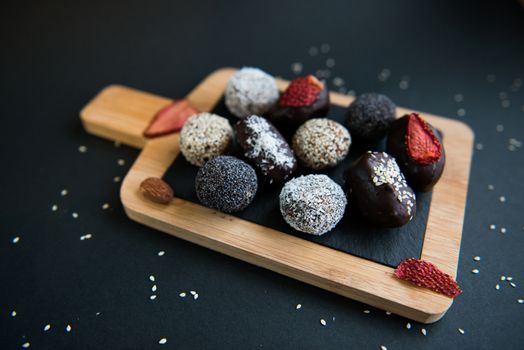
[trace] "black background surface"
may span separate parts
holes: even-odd
[[[508,151],[508,138],[524,139],[524,88],[511,88],[514,78],[524,78],[524,11],[516,1],[467,2],[449,1],[420,2],[416,1],[257,2],[93,1],[21,1],[3,1],[0,8],[0,95],[2,119],[0,190],[0,349],[12,349],[29,340],[32,349],[110,348],[115,349],[159,348],[158,340],[165,336],[169,342],[161,348],[197,349],[202,348],[325,348],[378,349],[382,343],[389,349],[524,348],[524,307],[516,299],[524,298],[523,229],[523,150]],[[405,329],[406,320],[180,240],[128,220],[120,206],[114,176],[123,176],[139,152],[85,134],[77,117],[81,107],[103,87],[116,82],[165,96],[182,97],[210,71],[223,66],[253,65],[285,78],[292,78],[291,63],[303,62],[305,74],[324,67],[327,57],[337,60],[331,75],[344,78],[347,88],[359,92],[376,91],[389,95],[398,105],[465,120],[472,127],[483,150],[475,151],[457,280],[464,290],[442,321],[426,327],[413,322],[411,331]],[[329,42],[330,53],[311,57],[308,48]],[[516,288],[503,281],[499,290],[494,289],[500,275],[513,275]],[[156,275],[158,299],[150,301],[152,283],[147,276]],[[198,291],[199,300],[178,298],[179,292]],[[391,69],[391,77],[383,83],[376,78],[383,68]],[[507,92],[510,107],[502,108],[499,92]],[[399,89],[400,81],[409,77],[409,89]],[[79,236],[91,233],[94,238],[80,242]],[[456,93],[464,94],[463,103],[453,100]],[[87,153],[78,153],[78,145],[87,145]],[[113,210],[103,211],[101,205],[109,202]],[[496,74],[495,82],[487,82],[487,74]],[[466,109],[465,116],[457,117],[458,108]],[[42,331],[47,322],[53,325],[49,332]],[[126,166],[117,165],[118,158],[126,159]],[[319,325],[320,318],[328,320],[326,328]],[[59,196],[63,188],[70,190],[66,197]],[[51,212],[51,205],[58,204],[59,212]],[[504,131],[496,132],[496,125],[504,124]],[[427,329],[427,337],[419,333],[422,326]],[[72,219],[71,212],[79,212],[79,219]],[[497,230],[489,231],[489,224],[497,224]],[[11,242],[16,235],[21,239],[16,245]],[[71,333],[64,332],[67,324],[72,326]]]
[[[259,184],[255,198],[247,208],[233,215],[258,224],[330,247],[351,254],[395,268],[403,260],[409,258],[416,258],[420,259],[431,201],[432,193],[416,193],[416,214],[410,222],[400,228],[382,228],[371,225],[358,217],[357,210],[350,199],[346,207],[344,216],[332,230],[321,236],[302,233],[289,226],[282,217],[279,207],[279,195],[283,185],[265,186]],[[174,162],[162,178],[172,186],[177,198],[181,198],[200,204],[195,191],[195,178],[199,168],[190,164],[181,154]],[[322,173],[327,175],[344,189],[344,174],[351,164],[365,152],[369,150],[378,151],[385,151],[385,139],[370,145],[364,145],[357,142],[351,145],[349,153],[345,159],[335,167],[321,171],[314,171],[306,169],[300,166],[295,176],[312,173]],[[226,117],[233,127],[239,119],[228,112],[223,97],[211,112]],[[332,105],[329,110],[328,118],[344,124],[346,108]],[[243,152],[238,144],[233,146],[232,154],[243,159]]]

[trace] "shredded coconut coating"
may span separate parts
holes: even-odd
[[[374,152],[368,151],[373,159],[374,159],[372,180],[375,186],[380,186],[386,184],[390,184],[394,188],[395,196],[400,203],[406,206],[411,219],[413,216],[412,209],[416,202],[416,197],[414,193],[407,183],[402,172],[401,172],[395,159],[385,152]]]
[[[245,67],[236,72],[230,79],[227,85],[225,93],[225,103],[230,112],[239,118],[243,118],[252,114],[261,115],[267,112],[277,101],[279,97],[279,92],[274,78],[270,75],[257,68]]]
[[[217,156],[227,153],[231,146],[233,139],[233,130],[227,119],[215,114],[207,113],[199,113],[189,118],[184,125],[180,134],[180,148],[181,152],[189,163],[199,167],[203,166],[205,162]]]
[[[305,166],[317,170],[335,166],[347,156],[351,143],[351,138],[350,134],[346,128],[340,124],[332,120],[323,118],[316,118],[308,121],[301,126],[294,135],[292,142],[292,146],[297,156]]]
[[[329,231],[334,228],[343,216],[347,202],[346,197],[341,187],[332,180],[327,175],[309,175],[297,177],[291,180],[285,184],[280,194],[280,210],[284,219],[290,226],[299,231],[315,235],[321,235]]]
[[[195,188],[198,199],[206,206],[220,211],[228,213],[241,211],[249,205],[255,196],[258,187],[256,174],[254,169],[248,164],[241,160],[231,156],[219,156],[204,164],[198,171],[195,181]]]

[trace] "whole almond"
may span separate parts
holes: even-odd
[[[140,190],[143,196],[149,200],[157,203],[166,204],[170,202],[173,199],[174,195],[172,188],[166,182],[159,178],[154,177],[150,177],[142,181],[140,185]]]

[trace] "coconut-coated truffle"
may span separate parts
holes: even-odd
[[[304,165],[310,168],[317,170],[335,166],[347,156],[351,143],[351,135],[345,127],[333,120],[322,118],[316,118],[308,121],[298,128],[294,136],[292,142],[292,146],[297,156]]]
[[[230,79],[225,90],[225,103],[230,112],[239,118],[243,118],[253,114],[257,115],[261,115],[267,112],[277,101],[279,97],[279,92],[275,80],[272,76],[257,68],[245,67],[236,72]]]
[[[341,187],[332,180],[327,175],[307,175],[292,179],[285,184],[280,194],[280,210],[284,219],[290,226],[299,231],[315,235],[321,235],[333,229],[343,216],[347,202],[346,197]]]
[[[227,119],[215,114],[207,113],[199,113],[189,118],[184,125],[180,133],[180,150],[188,162],[192,164],[200,167],[207,161],[217,156],[227,153],[232,145],[233,139],[233,130]]]
[[[348,108],[346,116],[346,124],[354,138],[367,142],[371,142],[376,141],[384,137],[390,125],[395,119],[395,112],[396,106],[387,96],[374,93],[366,93],[359,96],[352,102]]]
[[[195,181],[195,188],[197,196],[200,202],[206,206],[226,213],[237,212],[246,208],[252,202],[257,190],[257,177],[254,169],[249,165],[240,159],[230,156],[218,156],[205,163],[203,167],[199,169]]]

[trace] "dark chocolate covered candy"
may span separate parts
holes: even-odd
[[[408,185],[394,158],[384,152],[374,152],[368,151],[355,162],[346,173],[346,191],[351,203],[355,204],[363,218],[367,221],[378,226],[391,227],[401,226],[409,222],[415,214],[416,208],[416,200],[414,192]]]
[[[391,123],[395,120],[395,112],[396,106],[387,96],[374,93],[366,93],[359,96],[352,102],[348,108],[346,116],[346,123],[352,136],[356,139],[366,142],[372,142],[377,141],[386,135]]]
[[[410,186],[416,191],[430,191],[440,178],[443,172],[445,161],[445,153],[440,136],[432,126],[424,120],[416,113],[411,113],[395,121],[392,125],[388,135],[387,146],[387,151],[396,158],[398,164],[406,178]]]

